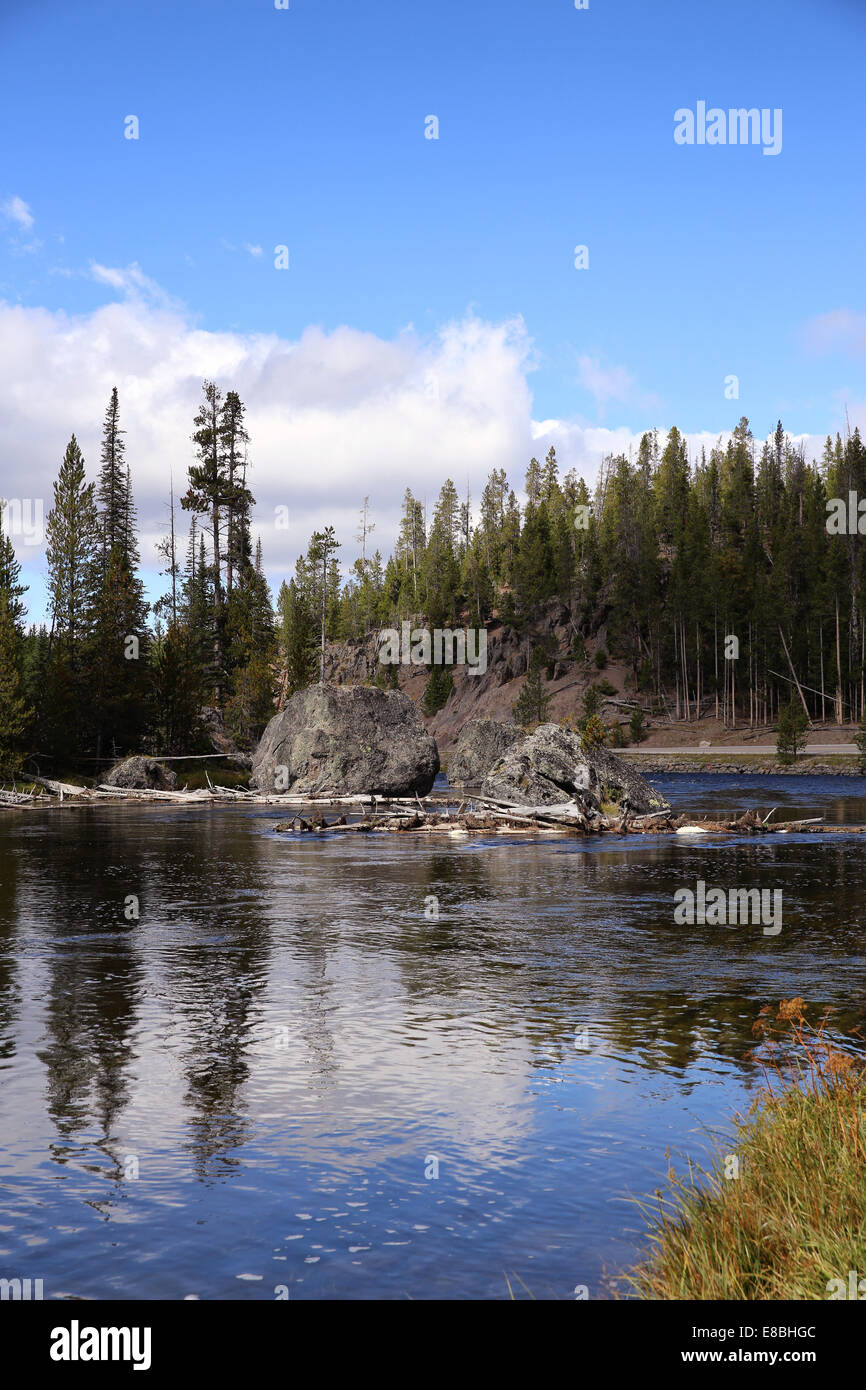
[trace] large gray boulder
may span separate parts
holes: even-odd
[[[372,794],[395,796],[429,793],[439,769],[439,754],[434,740],[427,732],[413,702],[400,691],[323,684],[296,693],[268,725],[253,758],[251,785],[266,793],[290,792],[297,796]]]
[[[133,756],[115,765],[102,780],[108,785],[129,790],[174,790],[177,779],[176,774],[155,760],[141,756]]]
[[[604,748],[583,749],[580,735],[553,724],[545,724],[511,747],[491,769],[482,786],[482,794],[491,799],[526,806],[550,806],[576,799],[588,808],[598,808],[612,791],[616,800],[627,798],[631,811],[642,813],[666,809],[668,803],[632,766]]]
[[[461,730],[455,742],[448,764],[448,781],[452,786],[480,783],[514,743],[524,737],[522,729],[517,726],[505,724],[492,719],[479,718],[468,721]]]

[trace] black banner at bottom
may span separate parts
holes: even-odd
[[[579,1339],[579,1363],[587,1369],[598,1358],[607,1372],[667,1372],[676,1367],[699,1374],[710,1365],[778,1370],[808,1367],[825,1376],[855,1362],[863,1339],[863,1317],[841,1303],[858,1299],[810,1303],[556,1302],[523,1305],[426,1301],[380,1302],[317,1302],[305,1299],[280,1302],[1,1302],[0,1312],[4,1357],[14,1353],[22,1372],[36,1372],[54,1382],[98,1377],[103,1372],[163,1378],[168,1374],[212,1373],[222,1380],[272,1364],[290,1366],[300,1350],[321,1355],[333,1374],[335,1356],[351,1355],[355,1372],[400,1364],[402,1374],[411,1373],[404,1348],[390,1340],[394,1334],[410,1336],[424,1373],[454,1374],[456,1349],[451,1333],[462,1332],[458,1361],[466,1373],[465,1349],[473,1346],[488,1375],[500,1356],[512,1358],[514,1337],[537,1330]],[[542,1343],[536,1349],[540,1367],[562,1343]]]

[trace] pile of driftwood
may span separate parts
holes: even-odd
[[[275,826],[276,831],[292,833],[350,832],[447,833],[458,835],[477,833],[537,834],[550,833],[594,835],[599,834],[714,834],[755,835],[827,830],[866,834],[866,827],[824,826],[823,817],[770,823],[774,810],[762,819],[755,810],[724,819],[707,815],[676,814],[670,809],[638,816],[627,812],[611,816],[573,801],[546,807],[522,807],[478,797],[463,801],[456,809],[449,806],[438,809],[429,798],[423,800],[345,797],[296,802],[305,809]],[[320,808],[343,803],[355,805],[363,812],[360,819],[349,821],[345,813],[328,822]],[[309,806],[316,806],[312,816]]]
[[[629,813],[608,814],[573,800],[552,806],[524,807],[477,797],[464,800],[455,807],[453,794],[444,790],[423,798],[385,798],[374,794],[300,799],[284,793],[270,795],[213,784],[208,776],[208,788],[172,791],[123,789],[102,784],[90,789],[38,776],[26,776],[32,791],[0,791],[0,806],[88,805],[97,802],[166,802],[186,805],[228,803],[298,807],[296,814],[274,826],[277,831],[292,833],[365,833],[382,832],[461,835],[501,833],[510,835],[550,833],[588,835],[603,834],[760,835],[797,832],[865,834],[866,826],[826,825],[822,817],[770,823],[775,809],[762,819],[755,810],[731,817],[674,813],[671,809],[640,815]],[[327,821],[322,808],[346,808]]]
[[[675,814],[671,809],[642,815],[624,814],[608,815],[573,801],[546,807],[524,807],[477,798],[461,802],[457,809],[436,809],[417,798],[383,801],[373,798],[329,798],[320,803],[301,802],[307,814],[299,813],[275,826],[278,832],[301,834],[327,832],[360,833],[385,832],[429,834],[524,834],[553,833],[590,835],[601,834],[711,834],[762,835],[820,825],[822,818],[769,824],[771,814],[762,820],[754,811],[726,820]],[[364,803],[361,819],[349,821],[345,813],[328,822],[320,806],[347,802],[357,804]],[[312,803],[317,807],[311,816],[308,809]]]
[[[181,804],[210,803],[217,801],[242,801],[257,804],[279,804],[286,799],[277,793],[271,796],[216,785],[207,777],[208,787],[194,790],[183,789],[172,791],[150,788],[146,789],[118,788],[103,783],[91,788],[68,783],[27,773],[23,782],[44,789],[40,792],[0,791],[0,805],[18,806],[55,804],[84,805],[99,801],[161,801]]]

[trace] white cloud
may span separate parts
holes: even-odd
[[[93,264],[89,276],[122,298],[80,316],[0,302],[0,378],[4,383],[4,407],[0,415],[0,496],[43,498],[46,513],[51,504],[52,486],[66,443],[75,431],[85,455],[89,478],[97,474],[102,419],[112,386],[117,385],[142,532],[142,563],[152,575],[158,568],[153,545],[164,534],[170,470],[179,496],[195,453],[190,438],[204,378],[239,392],[247,407],[251,435],[249,484],[257,500],[253,530],[261,535],[271,584],[290,574],[313,529],[333,522],[342,543],[341,559],[347,569],[356,556],[357,512],[365,495],[371,496],[377,546],[387,555],[397,534],[402,497],[407,486],[432,510],[444,478],[451,477],[463,496],[468,481],[475,506],[491,469],[503,467],[519,495],[528,459],[555,444],[562,474],[573,466],[592,485],[604,454],[637,449],[640,433],[572,420],[532,421],[532,344],[520,317],[495,324],[470,315],[423,338],[410,327],[390,340],[346,326],[328,332],[311,325],[294,341],[270,334],[204,331],[135,265],[120,269]],[[19,547],[36,619],[42,608],[43,553]],[[276,527],[277,507],[289,508],[289,529]],[[689,438],[695,450],[715,435]],[[183,534],[189,517],[177,513]]]
[[[4,201],[0,206],[0,210],[7,219],[14,222],[23,230],[29,230],[34,225],[34,217],[28,204],[18,196],[14,195]]]
[[[257,258],[263,256],[263,249],[261,245],[256,244],[244,243],[244,249],[252,256]]]
[[[136,261],[125,268],[107,267],[91,261],[89,275],[93,280],[118,291],[127,299],[148,301],[154,304],[180,311],[182,306],[170,296],[154,281],[145,275]]]
[[[343,542],[343,563],[354,560],[358,509],[366,493],[372,497],[378,544],[387,552],[396,534],[403,491],[408,485],[431,509],[445,477],[451,476],[463,492],[468,477],[476,500],[491,468],[504,466],[519,485],[531,450],[531,398],[527,380],[530,345],[521,319],[495,325],[471,317],[448,325],[426,340],[409,329],[390,340],[343,326],[330,332],[310,326],[294,341],[271,335],[200,330],[136,265],[122,269],[95,264],[89,275],[123,298],[79,316],[0,302],[0,372],[4,381],[4,408],[0,415],[0,495],[42,498],[48,511],[57,469],[70,434],[76,432],[92,479],[98,467],[101,424],[111,387],[117,385],[143,535],[142,562],[155,571],[154,543],[163,532],[170,468],[179,494],[194,452],[190,437],[204,377],[238,390],[247,407],[251,437],[249,483],[257,499],[255,529],[261,533],[271,581],[291,573],[314,528],[333,521]],[[36,599],[43,557],[24,547],[20,552]],[[276,528],[276,507],[289,507],[290,527]]]

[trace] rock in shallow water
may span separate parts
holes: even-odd
[[[174,790],[177,778],[175,773],[167,769],[156,760],[140,756],[133,756],[114,766],[102,780],[108,785],[129,790]]]
[[[667,809],[668,803],[632,766],[602,747],[584,751],[580,735],[553,724],[545,724],[511,747],[491,769],[482,786],[482,794],[488,798],[526,806],[556,805],[574,799],[598,809],[608,793],[614,792],[627,799],[631,810],[638,814]]]
[[[367,687],[325,685],[314,686],[295,694],[268,725],[253,759],[251,785],[266,793],[288,792],[301,796],[371,793],[384,796],[427,795],[439,770],[439,754],[434,740],[427,732],[413,702],[403,692]]]

